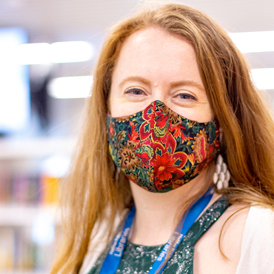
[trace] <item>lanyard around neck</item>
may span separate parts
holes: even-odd
[[[168,260],[172,256],[175,251],[182,240],[184,236],[195,221],[206,207],[211,199],[213,194],[213,190],[211,187],[207,192],[188,209],[183,216],[177,225],[174,231],[168,241],[164,246],[156,260],[150,269],[149,274],[159,273],[160,274],[167,263],[166,257],[169,253]],[[135,214],[135,207],[133,207],[126,218],[124,226],[122,231],[116,235],[100,270],[100,274],[112,274],[116,273],[128,238],[132,224]]]

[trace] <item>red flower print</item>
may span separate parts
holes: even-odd
[[[174,133],[175,138],[181,138],[182,142],[182,143],[189,140],[194,139],[190,136],[185,136],[183,132],[183,129],[185,129],[185,126],[181,125],[180,124],[182,123],[177,123],[172,126],[172,130]]]
[[[182,130],[186,128],[183,126],[174,125],[172,128],[173,133],[174,131],[174,135],[177,139],[178,138],[186,139],[188,137],[182,138],[183,137],[184,137]]]
[[[195,161],[195,157],[194,153],[192,153],[188,155],[188,159],[191,163],[193,165]]]
[[[130,127],[131,125],[132,131],[130,135],[128,132],[128,136],[131,141],[137,142],[139,142],[135,140],[138,138],[138,132],[136,132],[135,127],[135,125],[130,121],[129,120]]]
[[[164,113],[158,111],[156,114],[156,126],[161,128],[165,127],[166,124],[169,117]]]
[[[144,140],[151,136],[152,140],[156,140],[162,137],[166,138],[165,135],[167,131],[168,131],[170,127],[170,123],[168,123],[169,118],[168,114],[163,112],[163,110],[156,110],[156,106],[155,105],[151,105],[145,109],[143,115],[143,119],[146,121],[141,125],[140,130],[140,140]]]
[[[176,171],[177,168],[174,165],[175,160],[169,155],[166,152],[165,154],[161,156],[157,155],[154,164],[155,164],[154,169],[155,174],[155,178],[159,178],[155,180],[155,186],[159,189],[163,188],[162,187],[162,182],[166,180],[166,181],[172,178],[172,173]]]
[[[113,123],[109,124],[109,133],[112,139],[115,135],[117,133],[115,132],[115,128]]]
[[[145,152],[141,153],[143,154],[137,153],[136,152],[136,156],[138,156],[140,158],[142,163],[146,165],[150,164],[149,163],[150,158],[148,154]]]
[[[169,134],[166,139],[166,143],[164,145],[159,143],[154,143],[154,147],[155,151],[160,151],[161,153],[157,154],[153,160],[155,179],[155,186],[158,190],[170,186],[174,180],[178,180],[180,178],[184,175],[183,168],[187,161],[187,155],[183,152],[175,152],[176,148],[176,142],[172,134]],[[163,182],[167,180],[169,182]]]
[[[193,152],[194,150],[195,157],[198,163],[200,163],[206,158],[208,154],[208,150],[207,135],[204,129],[202,129],[194,138],[195,141],[192,147],[193,147]]]
[[[166,152],[165,154],[161,156],[157,155],[154,164],[155,162],[154,170],[156,178],[157,177],[162,181],[172,178],[171,172],[173,172],[177,169],[176,168],[174,165],[175,160],[169,155]]]

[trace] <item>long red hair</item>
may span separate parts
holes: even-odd
[[[64,233],[63,245],[56,260],[51,273],[77,273],[81,266],[94,232],[95,223],[99,227],[103,219],[107,224],[107,235],[111,236],[115,217],[122,214],[124,210],[132,204],[132,195],[127,181],[122,174],[118,174],[108,151],[106,128],[106,116],[108,109],[107,105],[114,66],[124,41],[133,33],[144,28],[156,26],[185,38],[192,44],[195,50],[200,72],[209,101],[223,131],[221,151],[228,165],[232,177],[230,189],[222,191],[231,195],[230,202],[235,203],[256,204],[274,208],[274,124],[258,90],[254,86],[250,78],[250,70],[243,56],[237,49],[225,31],[221,28],[211,19],[200,11],[180,4],[165,4],[157,7],[146,8],[137,14],[113,27],[102,48],[97,65],[94,71],[94,81],[92,91],[92,96],[87,99],[86,114],[83,130],[78,143],[78,147],[69,173],[62,186],[61,204],[64,215],[63,225]]]

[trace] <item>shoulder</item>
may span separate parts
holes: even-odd
[[[229,207],[218,220],[197,243],[195,247],[194,264],[197,268],[196,273],[227,273],[234,273],[238,274],[242,273],[273,273],[269,270],[272,266],[273,271],[274,239],[274,211],[266,208],[254,206],[247,206],[240,204],[236,204]],[[263,262],[266,266],[264,269],[260,267]],[[259,268],[258,272],[256,272],[254,267]],[[259,253],[260,249],[262,249],[261,256]],[[269,255],[265,256],[266,252]],[[225,256],[220,252],[222,251]]]
[[[246,221],[245,227],[243,233],[241,251],[241,255],[238,266],[237,273],[249,273],[252,269],[252,273],[272,273],[274,269],[274,263],[273,259],[274,255],[274,211],[270,209],[262,207],[256,206],[252,206],[249,211]]]
[[[228,240],[231,241],[233,239],[229,239],[232,235],[236,236],[236,240],[240,240],[241,254],[241,259],[247,251],[251,252],[256,249],[258,251],[259,246],[264,246],[264,249],[268,247],[274,251],[274,213],[273,209],[257,206],[244,207],[243,205],[235,205],[228,208],[223,217],[228,218],[223,230],[228,232]],[[225,232],[224,235],[225,238]]]
[[[209,273],[215,274],[220,273],[226,274],[227,273],[236,273],[237,265],[240,259],[241,251],[241,245],[242,237],[247,217],[249,212],[249,208],[243,205],[231,205],[212,226],[199,240],[195,245],[194,254],[194,273],[202,274]],[[215,201],[220,195],[214,195]]]

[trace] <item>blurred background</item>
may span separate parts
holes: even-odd
[[[84,107],[85,99],[89,94],[92,83],[92,71],[101,46],[110,26],[136,11],[141,1],[133,0],[0,0],[0,273],[49,273],[56,246],[54,239],[61,233],[60,222],[57,207],[60,180],[68,170],[70,159],[83,118],[82,112]],[[183,0],[178,2],[198,8],[213,17],[230,34],[232,39],[248,60],[252,69],[251,76],[257,87],[265,91],[269,104],[273,106],[274,90],[274,0],[268,0]]]

